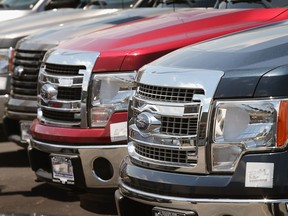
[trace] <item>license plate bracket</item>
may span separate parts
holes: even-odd
[[[52,181],[55,182],[63,184],[70,184],[74,185],[75,183],[73,168],[72,161],[70,157],[59,155],[52,155],[50,156],[52,167]]]
[[[188,211],[173,209],[164,208],[160,207],[154,207],[152,210],[152,215],[155,216],[197,216],[197,214],[196,213],[192,211]]]

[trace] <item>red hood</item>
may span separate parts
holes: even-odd
[[[215,9],[191,9],[179,10],[173,13],[168,14],[152,18],[149,18],[134,22],[117,26],[104,30],[95,32],[70,41],[62,43],[59,47],[61,49],[93,51],[101,52],[93,71],[104,71],[135,70],[161,56],[181,47],[223,35],[263,25],[272,22],[283,20],[288,18],[288,8],[272,8],[270,9],[227,9],[223,10]]]

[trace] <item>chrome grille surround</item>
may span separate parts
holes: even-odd
[[[43,63],[40,69],[38,81],[38,112],[37,114],[40,121],[45,124],[63,127],[80,127],[84,128],[88,127],[87,120],[87,93],[90,79],[93,67],[99,54],[98,52],[91,52],[67,50],[61,50],[53,49],[48,51],[44,58]]]
[[[206,164],[207,132],[209,129],[207,125],[210,113],[209,107],[212,102],[212,97],[223,74],[221,71],[198,70],[173,68],[173,72],[167,72],[172,69],[158,66],[147,65],[139,73],[137,81],[137,90],[131,99],[129,111],[129,131],[128,150],[131,161],[139,165],[161,170],[173,170],[179,172],[184,172],[191,173],[195,172],[204,174],[208,172]]]
[[[39,69],[43,58],[46,51],[38,50],[27,50],[17,49],[15,52],[12,71],[13,71],[11,78],[11,97],[19,99],[36,99],[37,93],[37,85]]]

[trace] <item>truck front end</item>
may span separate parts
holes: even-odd
[[[11,82],[9,83],[10,91],[10,95],[9,100],[7,100],[5,115],[4,119],[5,129],[7,133],[9,140],[13,141],[19,145],[25,148],[27,147],[30,137],[29,130],[31,122],[36,118],[37,108],[37,87],[38,73],[40,66],[42,60],[46,51],[47,50],[28,50],[20,49],[16,48],[15,53],[13,57],[14,61],[11,74]]]
[[[116,188],[118,174],[117,172],[120,161],[127,153],[125,142],[126,138],[127,125],[126,121],[127,117],[127,103],[131,90],[135,73],[134,71],[128,71],[116,73],[92,73],[93,66],[99,56],[99,52],[88,52],[61,50],[55,50],[46,55],[43,66],[40,68],[38,91],[39,91],[38,100],[39,107],[38,112],[38,120],[35,120],[31,129],[32,133],[31,146],[29,153],[31,161],[31,166],[39,178],[67,186],[77,190],[85,189],[89,188],[91,190],[95,189],[96,184],[98,189],[105,188]]]
[[[286,48],[288,41],[283,36],[287,33],[286,23],[237,34],[177,51],[142,68],[136,78],[136,91],[131,100],[129,111],[129,126],[128,149],[129,155],[122,162],[120,169],[119,189],[115,195],[119,215],[171,215],[188,216],[229,215],[234,216],[251,215],[288,215],[288,190],[287,159],[288,155],[287,148],[287,81],[288,73]]]

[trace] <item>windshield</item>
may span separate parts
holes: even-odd
[[[32,9],[34,5],[39,1],[37,0],[1,0],[0,3],[0,9],[17,10],[28,10]]]
[[[275,7],[287,7],[288,5],[288,1],[286,0],[218,0],[218,2],[216,5],[216,7],[220,9],[235,8],[268,8]]]

